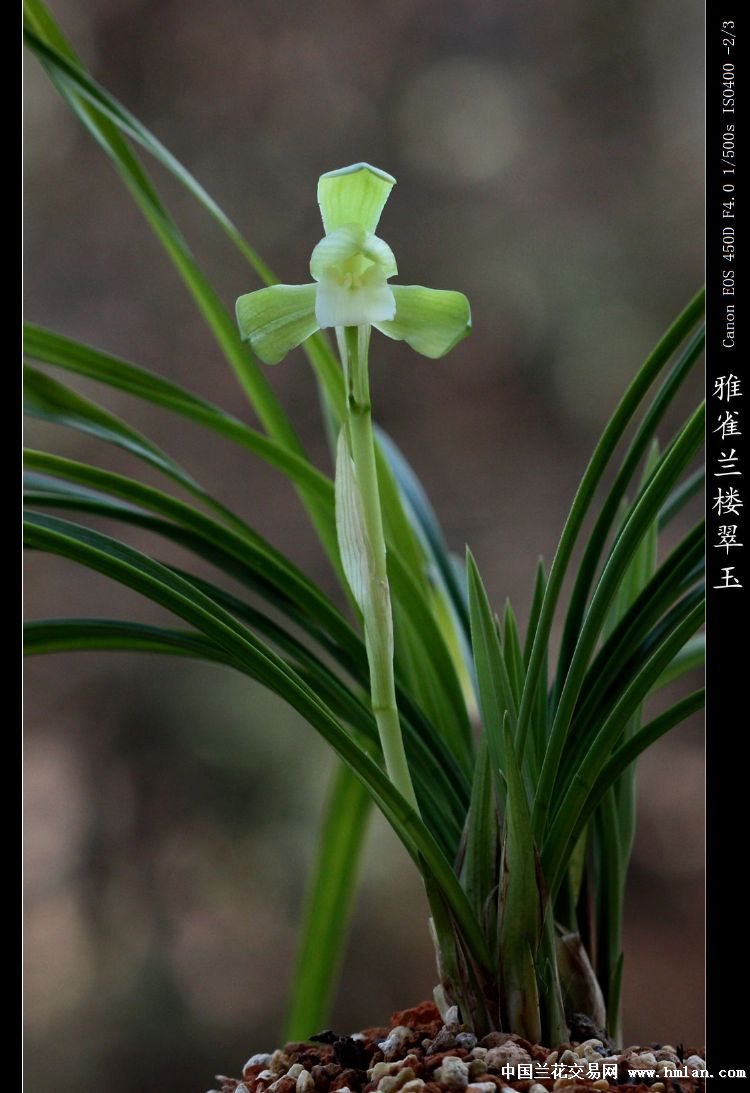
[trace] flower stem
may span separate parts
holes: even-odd
[[[378,728],[388,776],[405,799],[419,812],[404,748],[396,699],[393,659],[393,621],[386,562],[386,550],[376,466],[368,371],[369,325],[343,328],[343,333],[337,332],[346,381],[347,411],[346,427],[371,555],[370,593],[363,609],[366,647],[370,671],[372,709]]]

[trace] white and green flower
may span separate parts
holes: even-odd
[[[310,263],[312,283],[300,285],[276,285],[241,296],[236,305],[239,329],[259,358],[273,365],[319,329],[373,326],[391,339],[404,340],[416,351],[430,358],[442,357],[471,331],[470,303],[462,293],[388,283],[399,271],[391,248],[374,233],[395,178],[367,164],[361,163],[322,175],[318,185],[318,199],[326,234],[313,250]]]

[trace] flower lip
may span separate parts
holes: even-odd
[[[338,269],[327,271],[321,277],[317,286],[315,304],[316,319],[321,328],[355,326],[393,320],[396,313],[396,303],[394,295],[382,271],[375,265],[369,265],[360,275],[355,276],[350,272],[341,273]]]

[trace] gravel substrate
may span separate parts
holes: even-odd
[[[246,1062],[240,1079],[217,1075],[222,1093],[499,1093],[503,1090],[536,1093],[565,1088],[566,1092],[617,1089],[624,1093],[693,1093],[704,1090],[705,1052],[676,1045],[633,1045],[618,1051],[601,1035],[548,1047],[505,1033],[492,1033],[479,1041],[448,1013],[445,1024],[433,1003],[394,1013],[389,1027],[367,1029],[350,1036],[340,1036],[328,1030],[303,1043],[290,1043],[270,1054],[256,1054]],[[629,1073],[635,1070],[652,1072],[639,1076]]]

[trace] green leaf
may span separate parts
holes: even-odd
[[[548,653],[543,657],[537,685],[537,692],[531,715],[531,728],[528,753],[528,768],[535,779],[538,777],[549,731],[549,720],[547,694],[548,678]],[[542,559],[538,563],[529,621],[523,653],[524,677],[529,665],[533,644],[546,590],[546,572]],[[523,700],[523,685],[520,692]]]
[[[388,458],[382,432],[374,425],[376,444],[375,452],[379,491],[383,513],[384,530],[387,542],[396,545],[405,566],[424,599],[429,600],[431,584],[428,578],[428,561],[425,549],[420,537],[414,526],[407,501]]]
[[[500,884],[499,912],[500,916],[501,1002],[508,1028],[522,1028],[534,1043],[541,1038],[541,1023],[535,962],[540,942],[544,918],[544,896],[538,857],[532,834],[528,803],[513,741],[509,717],[505,715],[503,726],[506,786],[506,815]]]
[[[622,942],[623,911],[626,875],[629,858],[631,832],[623,824],[622,810],[618,808],[617,787],[613,785],[603,796],[594,816],[594,857],[596,872],[596,934],[597,974],[606,1004],[609,1032],[621,1042],[620,1015],[620,997],[614,992],[619,982],[617,969],[621,967],[623,959]],[[632,765],[620,778],[635,771]]]
[[[233,664],[231,657],[211,640],[196,632],[156,626],[137,622],[105,619],[47,619],[28,621],[24,627],[24,650],[28,655],[81,651],[126,651],[178,655],[225,664]]]
[[[573,823],[568,846],[575,846],[600,803],[616,781],[634,760],[661,736],[700,709],[704,703],[705,695],[703,690],[699,690],[677,703],[621,744],[604,764],[589,789],[585,804],[579,809]],[[610,976],[611,996],[619,998],[618,970],[614,968]]]
[[[627,609],[602,645],[587,671],[582,693],[582,699],[577,706],[573,721],[579,726],[596,721],[618,688],[618,681],[627,680],[628,667],[638,663],[638,651],[652,628],[671,606],[691,589],[703,572],[704,538],[705,525],[702,520],[678,545],[656,571]]]
[[[31,416],[59,425],[74,428],[125,450],[156,468],[222,516],[241,536],[253,538],[253,534],[243,520],[207,492],[183,468],[140,433],[112,414],[48,376],[28,366],[24,366],[24,410]]]
[[[306,496],[317,503],[319,513],[327,517],[333,527],[333,483],[308,462],[282,444],[254,429],[214,404],[146,369],[33,324],[24,324],[24,350],[27,355],[37,360],[89,378],[181,415],[240,445],[280,471],[305,492]]]
[[[49,478],[30,476],[29,500],[32,504],[73,508],[77,510],[117,518],[160,534],[207,560],[260,595],[292,622],[301,627],[366,689],[370,682],[363,642],[322,595],[303,575],[259,539],[256,543],[238,542],[233,534],[185,504],[133,480],[55,456],[32,452],[26,455],[27,465],[39,471],[55,473],[86,486],[83,490]],[[450,751],[397,679],[397,697],[401,716],[407,720],[408,752],[412,769],[427,772],[446,816],[451,818],[452,833],[444,829],[455,850],[468,803],[468,789]],[[191,576],[191,580],[240,617],[246,619],[295,657],[298,664],[304,663],[306,651],[270,621],[230,595]],[[100,488],[129,501],[125,505],[98,492]],[[330,680],[322,679],[317,686],[327,686],[328,701],[332,701]],[[161,517],[153,517],[132,503],[145,505]],[[337,695],[337,710],[343,710],[346,694]],[[350,706],[344,716],[353,717]]]
[[[655,683],[651,693],[655,693],[684,675],[704,666],[706,642],[704,635],[700,635],[686,643]]]
[[[433,579],[439,579],[444,589],[460,630],[460,637],[467,662],[471,661],[469,642],[470,632],[466,589],[459,576],[459,567],[454,563],[458,560],[450,553],[436,515],[416,474],[390,436],[381,429],[376,429],[377,439],[402,498],[411,527],[416,530],[424,552],[431,563]]]
[[[27,43],[46,69],[54,85],[98,142],[113,159],[135,199],[174,260],[179,261],[162,236],[162,225],[153,213],[168,223],[169,217],[147,176],[121,136],[120,131],[137,142],[160,162],[212,217],[266,285],[278,280],[230,219],[193,176],[143,124],[86,73],[41,0],[26,0],[24,9],[31,31],[27,36]],[[303,347],[340,418],[344,409],[343,383],[340,368],[324,336],[316,333]],[[275,437],[282,438],[269,424],[267,413],[278,414],[279,408],[272,405],[270,387],[263,388],[263,377],[254,376],[255,392],[263,404],[258,414]],[[287,433],[291,449],[301,451],[292,434]],[[240,369],[240,378],[248,394],[252,395]],[[172,224],[172,233],[179,240],[177,229]],[[148,199],[144,207],[141,199],[144,195]]]
[[[205,496],[198,483],[173,460],[144,436],[111,413],[30,366],[24,366],[24,410],[31,416],[44,421],[75,428],[96,438],[115,445],[145,461],[194,494]]]
[[[245,671],[284,698],[321,734],[361,780],[424,875],[430,876],[450,907],[465,946],[479,967],[489,968],[490,955],[481,930],[455,874],[431,833],[381,770],[342,726],[310,687],[269,648],[259,641],[250,631],[190,583],[144,555],[105,535],[53,517],[30,513],[25,524],[27,546],[59,554],[105,574],[157,602],[215,640],[218,645],[232,655]]]
[[[394,320],[374,322],[375,328],[394,340],[405,340],[416,352],[434,359],[443,356],[471,332],[471,315],[469,302],[463,294],[453,291],[439,290],[415,286],[391,285],[396,302],[396,314]]]
[[[330,786],[315,858],[310,871],[302,931],[293,977],[291,1006],[285,1023],[284,1042],[305,1040],[327,1025],[333,992],[343,959],[346,938],[371,811],[372,802],[368,791],[345,764],[338,764]]]
[[[534,806],[533,824],[536,836],[541,840],[552,799],[552,791],[572,716],[580,693],[588,664],[610,604],[625,570],[641,541],[675,483],[702,442],[704,427],[704,408],[702,405],[690,418],[674,442],[667,450],[636,501],[609,556],[586,615],[560,698],[547,745]]]
[[[363,665],[353,664],[347,653],[331,643],[322,642],[323,646],[339,664],[350,672],[364,690],[353,690],[335,675],[313,654],[280,626],[245,602],[201,578],[170,567],[175,572],[265,637],[291,658],[291,665],[316,691],[337,715],[360,732],[364,740],[379,745],[377,729],[370,705],[365,697],[368,680],[366,661],[362,652]],[[445,853],[451,857],[455,855],[466,813],[468,801],[461,779],[456,777],[450,753],[433,729],[413,706],[406,694],[397,687],[398,704],[404,734],[405,746],[423,818]]]
[[[297,602],[288,595],[296,590],[294,573],[274,578],[274,569],[266,570],[262,557],[238,559],[230,541],[225,552],[222,538],[214,539],[209,525],[207,534],[199,534],[203,529],[200,519],[193,524],[192,515],[168,498],[164,507],[159,496],[146,488],[100,470],[31,452],[26,459],[33,465],[68,474],[72,478],[110,488],[122,495],[148,501],[151,508],[184,518],[185,529],[88,489],[84,490],[51,479],[31,478],[31,503],[68,507],[116,518],[147,528],[202,556],[261,595],[288,619],[303,629],[366,689],[369,680],[363,642],[344,624],[340,631],[334,620],[323,621],[313,599],[308,600],[304,589],[296,589],[307,602]],[[445,852],[455,854],[468,805],[468,791],[456,770],[450,751],[401,687],[397,685],[397,697],[405,732],[407,755],[417,783],[420,806]],[[296,670],[337,713],[371,739],[378,740],[371,710],[286,630],[253,607],[203,579],[169,568],[268,639],[290,657]],[[331,621],[336,636],[329,636]]]
[[[508,675],[498,632],[479,571],[471,552],[467,549],[467,571],[472,645],[483,731],[487,738],[494,776],[498,807],[504,806],[504,786],[500,779],[500,773],[505,772],[507,764],[503,726],[506,713],[514,726],[516,710],[514,696]]]
[[[462,883],[476,915],[489,938],[495,937],[497,927],[493,893],[498,883],[498,843],[499,821],[495,803],[494,779],[487,734],[483,733],[481,738],[473,777],[470,806],[467,821],[466,846],[461,871]]]
[[[176,524],[150,522],[131,507],[121,511],[111,505],[103,510],[117,513],[130,522],[152,527],[209,560],[265,596],[286,613],[295,605],[294,620],[303,625],[319,627],[334,640],[357,655],[362,645],[336,608],[303,573],[251,529],[243,536],[184,502],[128,477],[61,457],[30,451],[25,456],[26,466],[31,470],[64,478],[95,490],[102,490],[127,502],[147,509]],[[72,497],[73,504],[91,511],[102,511],[102,502],[84,497]]]
[[[470,777],[473,764],[472,732],[461,683],[450,651],[431,605],[421,593],[419,585],[406,568],[398,552],[389,547],[388,558],[389,582],[401,609],[399,617],[402,626],[408,626],[412,629],[415,643],[420,642],[425,657],[423,664],[429,664],[429,680],[439,698],[436,705],[427,707],[432,719],[451,747],[455,762],[463,776]]]
[[[319,325],[315,314],[316,284],[293,285],[277,284],[239,297],[236,303],[237,320],[242,337],[249,342],[254,352],[267,364],[276,364],[317,330]]]
[[[312,883],[308,892],[308,908],[294,984],[294,1000],[288,1038],[304,1039],[312,1029],[322,1027],[341,954],[341,938],[348,922],[371,804],[367,790],[345,764],[339,764],[332,786],[320,841],[317,867],[312,870]],[[25,650],[27,654],[104,649],[178,655],[233,665],[232,658],[202,634],[114,620],[57,619],[31,622],[25,625]],[[373,722],[373,738],[377,740]]]
[[[674,490],[659,513],[659,531],[663,530],[693,497],[701,493],[705,482],[705,465],[699,468]]]
[[[572,724],[565,756],[560,767],[558,783],[564,783],[573,776],[576,768],[576,756],[586,752],[592,744],[602,723],[614,706],[628,690],[641,671],[644,664],[659,647],[678,630],[696,609],[701,609],[704,602],[704,588],[701,584],[686,593],[658,622],[634,648],[623,669],[616,675],[603,695],[597,695],[597,702],[591,707],[586,700]],[[675,655],[680,651],[677,647]]]
[[[467,695],[471,695],[470,681],[467,677],[466,656],[471,657],[467,645],[456,625],[449,605],[443,605],[443,585],[430,563],[430,549],[418,531],[408,500],[390,462],[387,438],[378,430],[377,470],[388,552],[388,564],[393,596],[397,664],[408,682],[409,690],[417,697],[434,724],[439,727],[465,772],[469,774],[473,762],[474,744],[467,708]]]
[[[305,488],[307,497],[315,500],[318,531],[337,567],[339,558],[333,523],[333,484],[305,461],[193,395],[142,369],[37,328],[30,328],[27,335],[31,351],[45,360],[84,374],[168,407],[206,424],[272,462]],[[416,557],[409,566],[400,556],[400,547],[408,543],[398,490],[389,486],[392,480],[388,469],[380,460],[380,477],[389,487],[384,492],[384,510],[390,535],[389,563],[394,601],[416,636],[420,658],[419,679],[434,681],[433,699],[427,707],[448,738],[454,737],[465,770],[471,737],[460,685],[445,641],[427,599],[430,594]],[[62,423],[79,425],[63,415],[67,413],[67,389],[58,384]],[[42,375],[42,382],[48,386],[55,382]],[[132,436],[143,439],[131,429]]]
[[[524,674],[524,661],[515,616],[509,599],[505,606],[503,621],[504,638],[503,643],[503,648],[509,682],[512,690],[516,710],[521,697]]]
[[[195,261],[184,239],[166,209],[146,173],[118,130],[124,121],[109,99],[89,78],[67,45],[64,54],[57,48],[64,40],[55,27],[54,43],[47,37],[54,22],[39,0],[27,1],[24,9],[27,20],[25,41],[39,59],[57,89],[112,161],[134,199],[181,276],[260,419],[269,433],[299,454],[303,454],[298,438],[263,373],[242,344],[233,320]],[[186,183],[187,175],[160,145],[143,130],[139,135],[148,142],[149,149]]]
[[[705,341],[705,333],[702,328],[691,340],[674,365],[669,375],[651,403],[638,428],[606,497],[589,537],[578,570],[568,609],[558,662],[557,695],[561,689],[573,652],[585,609],[586,602],[595,577],[598,563],[626,490],[663,417],[701,354]]]
[[[563,530],[548,578],[543,602],[534,636],[519,714],[518,735],[519,757],[523,759],[526,739],[537,697],[539,680],[547,652],[555,611],[572,554],[591,502],[621,439],[649,389],[672,355],[696,323],[703,311],[705,294],[702,289],[670,327],[646,360],[626,391],[604,430],[585,471]]]
[[[649,692],[669,662],[702,623],[704,614],[704,605],[700,601],[642,663],[641,667],[596,734],[590,747],[583,753],[575,772],[567,782],[555,787],[554,800],[560,802],[552,818],[542,848],[542,861],[544,872],[551,894],[556,892],[563,875],[574,839],[580,830],[579,819],[587,803],[591,790],[614,747],[622,735],[629,719]]]
[[[391,175],[366,163],[359,163],[326,173],[320,177],[318,185],[318,201],[326,234],[344,226],[357,225],[369,232],[375,231],[385,203],[396,180]]]
[[[57,71],[74,89],[118,128],[152,154],[198,201],[210,214],[266,283],[275,281],[274,275],[224,212],[192,175],[137,118],[87,74],[41,0],[24,0],[24,13],[29,31],[27,43],[46,65]]]
[[[670,729],[684,721],[702,708],[705,700],[705,691],[700,689],[682,699],[650,722],[621,744],[605,762],[598,775],[589,796],[585,807],[580,814],[574,828],[574,832],[581,829],[608,789],[637,757]]]

